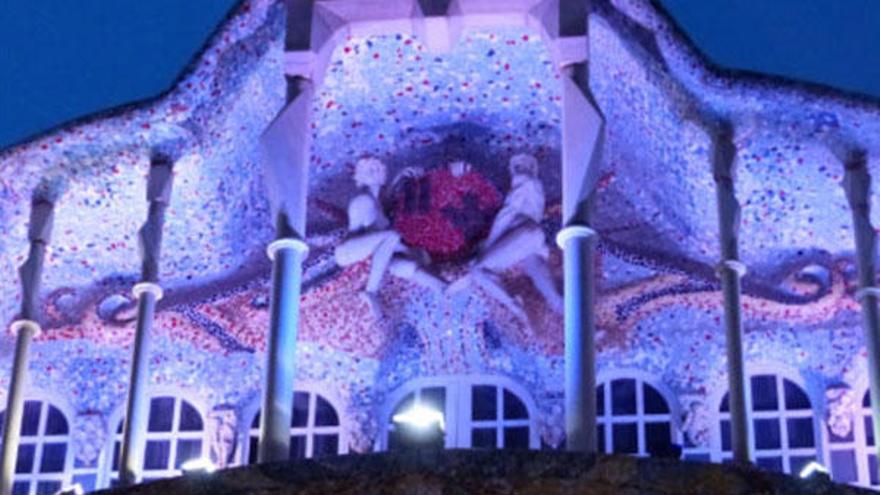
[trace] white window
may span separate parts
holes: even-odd
[[[751,377],[751,432],[755,455],[755,462],[758,466],[774,471],[797,474],[806,464],[817,459],[817,444],[812,406],[809,398],[802,388],[792,381],[775,374],[759,374]],[[725,394],[720,405],[720,452],[716,452],[716,460],[726,461],[732,459],[728,394]]]
[[[533,413],[534,408],[527,395],[512,381],[498,377],[473,377],[467,376],[416,380],[409,383],[391,397],[394,406],[385,417],[385,432],[382,445],[389,450],[401,448],[413,441],[421,443],[433,442],[446,448],[489,448],[526,449],[539,447],[539,440]],[[410,434],[392,421],[393,416],[408,410],[414,406],[422,406],[441,412],[444,416],[444,429],[431,439],[412,439]]]
[[[342,427],[337,410],[324,396],[313,392],[305,391],[296,391],[294,395],[293,410],[290,432],[290,459],[315,458],[347,453],[347,443],[343,437]],[[249,463],[255,463],[257,458],[260,420],[259,410],[252,419],[246,458]]]
[[[653,453],[660,454],[667,452],[675,441],[672,414],[668,400],[656,388],[640,378],[615,378],[597,386],[597,420],[599,451],[646,456]]]
[[[19,445],[13,487],[13,495],[38,495],[55,493],[68,483],[72,458],[69,440],[69,425],[67,419],[61,410],[45,401],[35,400],[27,400],[24,404]],[[0,421],[5,420],[5,413],[0,413]]]
[[[203,418],[197,409],[187,400],[174,396],[159,396],[151,398],[150,403],[142,470],[142,482],[181,475],[181,466],[187,461],[202,457],[204,449],[205,437]],[[123,421],[119,420],[114,446],[111,473],[112,482],[117,483],[122,439]]]
[[[870,391],[865,391],[861,398],[861,405],[848,435],[844,436],[835,435],[831,429],[826,427],[825,431],[828,448],[828,458],[827,463],[834,480],[841,483],[849,483],[872,487],[880,486],[880,481],[877,476],[877,464],[875,452],[875,444],[872,420]]]

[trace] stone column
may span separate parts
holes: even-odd
[[[740,278],[745,272],[745,265],[738,260],[738,234],[740,214],[740,206],[735,196],[733,175],[736,150],[733,141],[733,129],[731,124],[725,121],[718,124],[718,128],[713,136],[714,153],[713,158],[713,176],[716,184],[717,204],[719,222],[721,262],[718,267],[723,296],[728,376],[731,442],[734,461],[748,463],[751,458],[751,453],[748,415],[748,385],[745,371],[742,345],[741,296]]]
[[[41,184],[33,196],[28,236],[30,246],[28,258],[19,270],[22,286],[22,307],[19,319],[13,323],[10,330],[17,338],[5,413],[2,452],[0,459],[0,495],[11,495],[19,444],[24,401],[24,391],[28,367],[28,352],[31,340],[40,333],[40,326],[37,322],[39,314],[39,293],[46,248],[49,242],[54,218],[54,205],[57,191],[53,191],[45,184]]]
[[[133,293],[138,302],[137,320],[134,338],[119,467],[120,481],[124,486],[139,482],[143,466],[143,456],[149,409],[148,382],[149,376],[150,335],[156,304],[164,293],[158,284],[159,262],[165,212],[170,201],[173,162],[171,157],[161,152],[155,151],[151,154],[147,190],[149,209],[147,220],[139,232],[142,261],[142,281],[134,286]]]
[[[871,401],[872,422],[875,438],[880,438],[880,399],[880,311],[878,305],[880,290],[876,284],[876,232],[870,220],[871,177],[864,152],[860,150],[848,153],[845,164],[844,186],[851,209],[853,220],[859,279],[859,289],[856,294],[857,300],[861,303],[863,327],[868,355],[868,373]],[[880,459],[880,442],[875,442],[874,451]]]
[[[596,381],[594,289],[595,270],[594,255],[596,232],[591,228],[593,203],[601,148],[603,141],[604,121],[592,98],[588,85],[587,62],[573,63],[563,68],[563,140],[562,145],[563,189],[562,228],[557,237],[557,242],[564,254],[564,279],[565,399],[566,444],[567,450],[595,454],[598,448],[596,418]]]
[[[305,242],[306,206],[311,134],[310,125],[310,113],[313,97],[313,85],[307,77],[288,77],[288,103],[261,138],[261,144],[268,182],[275,200],[276,240],[269,244],[267,252],[273,264],[270,309],[270,325],[267,344],[258,454],[258,462],[280,461],[289,459],[290,430],[294,390],[296,344],[298,330],[302,264],[309,249]]]

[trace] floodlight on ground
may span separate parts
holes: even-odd
[[[441,412],[422,405],[416,405],[401,413],[395,414],[392,419],[393,423],[409,426],[421,430],[427,429],[433,425],[438,425],[441,430],[445,430],[444,416]]]
[[[79,483],[77,483],[64,487],[55,493],[55,495],[83,495],[84,491],[82,487]]]
[[[198,458],[187,461],[181,465],[181,469],[184,474],[207,473],[212,473],[216,471],[216,467],[208,458]]]
[[[802,478],[808,478],[812,476],[817,473],[828,475],[828,470],[821,464],[815,461],[811,461],[800,471],[799,476]]]

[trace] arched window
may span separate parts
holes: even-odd
[[[186,462],[203,456],[205,435],[203,418],[196,407],[187,400],[174,396],[155,396],[150,401],[145,447],[143,455],[142,476],[143,482],[180,475],[181,466]],[[114,444],[112,464],[110,475],[113,483],[117,482],[122,440],[123,420],[119,420]]]
[[[880,481],[877,474],[878,466],[875,451],[875,441],[872,421],[871,402],[870,391],[866,391],[862,400],[862,409],[861,413],[862,419],[860,426],[862,431],[860,436],[864,438],[861,456],[864,467],[861,471],[868,476],[863,476],[861,480],[862,484],[869,486],[876,486],[880,485]]]
[[[597,415],[598,439],[600,452],[624,453],[645,456],[650,454],[666,452],[675,441],[672,414],[668,401],[656,388],[640,378],[617,378],[601,384],[597,387]]]
[[[290,432],[290,459],[315,458],[347,453],[347,443],[343,437],[341,423],[336,408],[323,396],[314,392],[302,391],[296,391],[294,395],[293,410]],[[252,420],[249,438],[247,458],[249,463],[255,463],[257,459],[260,419],[259,410]]]
[[[15,471],[13,495],[32,495],[53,494],[68,483],[72,457],[69,442],[69,425],[67,419],[60,409],[45,401],[35,400],[26,400],[24,406],[21,427],[21,434]],[[5,413],[0,413],[0,421],[5,421]]]
[[[496,377],[450,377],[418,380],[409,383],[392,396],[394,406],[386,416],[383,446],[390,451],[399,448],[407,443],[406,434],[391,420],[395,415],[408,410],[414,406],[424,406],[443,413],[445,428],[439,441],[447,448],[498,448],[517,449],[538,448],[539,441],[531,405],[526,395],[512,382]]]
[[[817,446],[812,405],[805,391],[794,382],[775,374],[759,374],[751,377],[752,421],[751,429],[755,455],[755,462],[758,466],[771,470],[788,473],[798,473],[804,466],[817,458]],[[720,404],[720,432],[721,446],[720,461],[732,458],[731,447],[730,420],[728,394],[725,394]]]

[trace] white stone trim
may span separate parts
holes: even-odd
[[[132,289],[132,293],[135,298],[139,299],[142,294],[149,293],[153,295],[156,301],[161,300],[164,296],[164,292],[162,288],[157,284],[153,282],[138,282]]]
[[[32,320],[24,319],[20,319],[13,322],[10,326],[9,330],[11,334],[17,336],[20,330],[30,329],[33,333],[32,337],[35,338],[42,334],[42,330],[40,324]]]
[[[727,259],[729,260],[724,260],[717,265],[716,269],[717,273],[721,274],[725,270],[732,270],[740,277],[744,276],[747,272],[747,267],[744,263],[739,260],[733,259]]]
[[[292,249],[305,256],[309,251],[309,246],[302,240],[295,238],[280,238],[282,239],[277,239],[269,243],[266,250],[268,258],[274,262],[277,251],[284,249]]]
[[[557,245],[562,249],[565,249],[565,244],[569,239],[578,238],[586,239],[591,237],[598,236],[598,232],[588,226],[578,225],[571,225],[563,228],[557,233],[556,240]]]
[[[855,294],[855,298],[858,302],[863,303],[866,297],[880,298],[880,287],[874,286],[864,287],[857,290]]]

